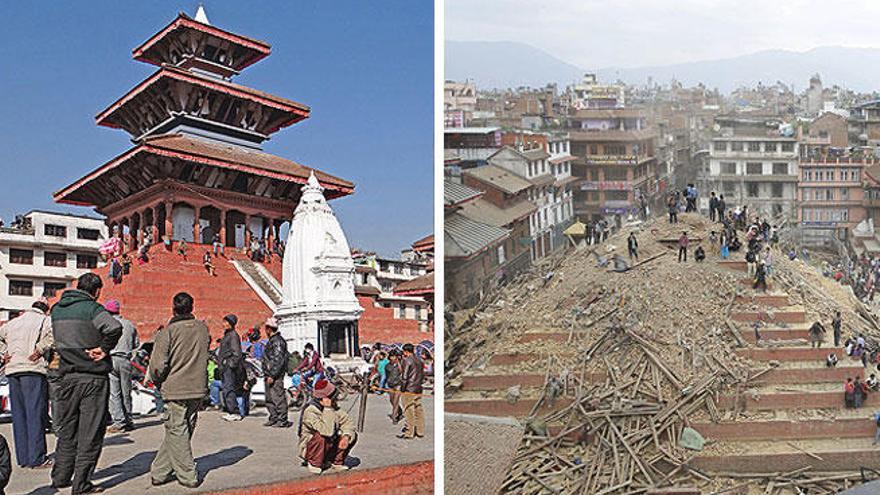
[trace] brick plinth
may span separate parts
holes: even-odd
[[[691,426],[708,439],[733,441],[819,439],[820,438],[872,438],[877,427],[869,417],[862,419],[839,419],[832,421],[815,420],[799,422],[787,421],[745,421],[718,423],[696,423]]]
[[[859,466],[880,466],[880,448],[871,450],[860,450],[829,452],[814,452],[823,459],[820,463],[815,459],[803,453],[759,454],[712,456],[700,456],[690,462],[691,466],[706,472],[770,473],[789,472],[808,466],[816,466],[823,471],[850,471]]]

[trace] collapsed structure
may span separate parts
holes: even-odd
[[[868,372],[833,345],[830,330],[823,348],[813,349],[808,345],[809,325],[820,319],[827,328],[834,311],[842,311],[844,338],[858,332],[875,341],[880,332],[876,319],[847,288],[825,277],[808,264],[776,252],[770,290],[764,293],[751,290],[744,260],[719,261],[706,240],[714,227],[703,217],[685,213],[680,224],[672,225],[655,221],[625,227],[602,245],[573,249],[546,262],[487,297],[476,308],[456,314],[447,333],[447,412],[520,418],[524,438],[499,489],[502,493],[701,494],[795,493],[800,487],[827,494],[877,476],[859,468],[874,468],[880,460],[880,453],[871,446],[875,427],[870,409],[844,409],[843,384],[848,377],[864,377]],[[689,233],[692,248],[701,243],[708,252],[707,262],[677,263],[673,251],[683,230]],[[635,230],[640,245],[639,260],[625,260],[626,235]],[[826,368],[825,357],[832,351],[842,360],[836,368]]]

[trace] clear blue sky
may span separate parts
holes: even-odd
[[[431,1],[383,0],[221,2],[209,0],[203,2],[212,25],[271,43],[273,54],[247,69],[234,81],[312,106],[311,118],[282,130],[264,145],[266,151],[356,182],[355,195],[332,202],[352,245],[392,256],[433,230],[433,5]],[[55,205],[50,195],[131,146],[127,132],[95,126],[94,116],[157,69],[131,59],[131,50],[169,23],[181,10],[193,17],[198,1],[4,2],[0,9],[4,27],[0,34],[0,102],[0,215],[8,224],[14,213],[37,208],[85,213],[92,210]]]

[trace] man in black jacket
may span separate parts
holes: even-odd
[[[86,273],[78,278],[77,288],[65,291],[51,312],[55,348],[60,358],[59,373],[61,377],[56,390],[54,418],[58,423],[55,465],[52,472],[52,483],[55,488],[72,487],[72,495],[102,491],[90,482],[103,446],[109,397],[109,375],[112,370],[110,352],[116,345],[122,333],[122,324],[114,318],[97,301],[103,284],[99,276],[93,273]]]
[[[410,439],[424,436],[424,413],[421,401],[422,387],[424,379],[424,366],[422,362],[414,353],[414,346],[408,343],[403,346],[402,382],[401,389],[403,397],[403,412],[405,419],[404,433],[397,438]]]
[[[275,317],[271,317],[266,320],[264,325],[269,338],[262,355],[262,366],[265,379],[265,400],[268,413],[268,421],[262,426],[271,427],[286,428],[291,426],[287,416],[287,400],[284,381],[289,355],[286,342],[277,329],[278,325]]]
[[[234,314],[229,314],[224,317],[225,332],[220,343],[219,356],[222,375],[222,398],[227,414],[222,417],[227,421],[239,421],[243,419],[243,408],[239,408],[238,399],[243,396],[243,387],[245,379],[244,360],[240,337],[235,329],[238,319]]]

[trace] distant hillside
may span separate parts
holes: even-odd
[[[619,79],[631,84],[645,84],[650,76],[657,83],[668,83],[673,77],[687,86],[703,83],[710,88],[717,88],[726,93],[742,85],[751,86],[759,82],[770,85],[778,81],[794,85],[797,91],[805,89],[812,74],[819,73],[826,88],[836,83],[861,92],[880,90],[880,48],[819,47],[805,52],[796,52],[784,50],[769,50],[731,58],[658,66],[631,68],[605,68],[596,70],[601,82],[612,82]],[[556,82],[563,86],[580,79],[585,70],[558,59],[547,53],[524,43],[504,42],[446,42],[446,79],[474,79],[480,88],[503,88],[524,85],[540,87],[549,82]]]
[[[542,87],[550,82],[556,82],[563,86],[580,80],[583,74],[581,69],[528,44],[513,42],[469,42],[445,41],[445,79],[462,81],[466,79],[474,80],[479,88],[485,89],[496,88],[512,88],[522,86]]]

